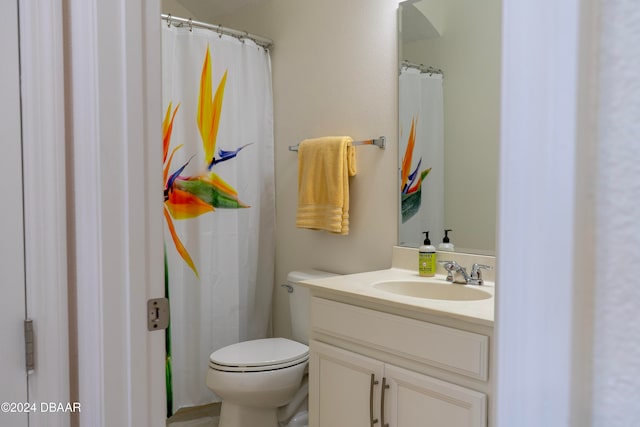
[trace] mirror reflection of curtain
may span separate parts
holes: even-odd
[[[401,170],[403,160],[412,149],[410,145],[412,121],[415,127],[415,143],[411,157],[410,173],[413,180],[408,182],[414,191],[401,190],[399,241],[400,246],[416,247],[421,245],[424,238],[422,231],[430,231],[430,239],[434,246],[441,242],[444,235],[444,155],[443,79],[441,74],[429,74],[410,67],[402,67],[399,79],[399,154]],[[430,168],[431,169],[419,186],[420,173]]]
[[[210,353],[235,342],[268,337],[274,276],[275,240],[275,209],[273,109],[270,54],[249,40],[242,42],[235,38],[199,28],[169,28],[163,24],[162,38],[163,114],[169,107],[173,120],[166,164],[170,178],[186,165],[172,185],[183,192],[183,208],[178,198],[165,227],[165,244],[171,315],[170,358],[172,371],[170,384],[174,411],[182,407],[197,406],[220,400],[206,387],[205,380]],[[175,233],[185,248],[180,249],[173,237],[169,220],[175,227]],[[185,260],[184,251],[190,255],[193,267]],[[200,108],[202,99],[206,99],[210,107]],[[185,177],[199,177],[195,181]]]

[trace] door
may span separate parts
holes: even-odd
[[[379,393],[384,365],[379,361],[351,352],[318,342],[312,342],[310,357],[310,371],[309,375],[310,387],[309,415],[310,427],[334,427],[338,426],[361,427],[369,427],[373,425],[381,425],[378,419],[379,411]]]
[[[2,406],[0,414],[0,425],[9,425],[17,427],[28,426],[27,413],[22,410],[22,405],[28,400],[24,347],[25,292],[22,181],[21,130],[19,70],[18,29],[17,0],[4,3],[3,14],[5,18],[0,26],[0,58],[0,118],[0,136],[1,140],[0,169],[2,176],[0,183],[1,206],[0,211],[0,277],[2,296],[0,300],[0,391],[0,402]]]
[[[394,427],[486,427],[487,423],[486,402],[485,394],[391,365],[385,365],[385,377],[390,387],[386,392],[385,406],[389,415],[385,422]]]

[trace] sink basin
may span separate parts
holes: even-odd
[[[373,287],[380,290],[398,295],[429,299],[459,301],[466,301],[481,300],[491,298],[492,294],[477,287],[473,287],[455,284],[424,281],[384,281],[382,282],[374,283]]]

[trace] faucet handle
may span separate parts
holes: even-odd
[[[492,267],[487,265],[475,263],[472,265],[472,269],[470,275],[470,279],[474,281],[475,283],[473,284],[481,285],[484,283],[483,282],[481,270],[491,270],[494,268]]]
[[[440,260],[442,261],[438,261],[438,263],[443,264],[444,269],[446,270],[448,274],[447,275],[446,280],[450,282],[454,282],[454,277],[453,273],[457,270],[458,266],[459,265],[455,262],[457,261],[447,260]]]

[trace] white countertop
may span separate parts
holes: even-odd
[[[494,282],[486,282],[480,289],[491,294],[490,298],[478,300],[467,300],[463,301],[421,298],[402,295],[381,290],[374,287],[374,283],[385,281],[437,281],[446,286],[465,286],[467,285],[451,284],[445,280],[445,276],[439,275],[428,278],[419,276],[416,271],[397,268],[390,269],[301,281],[300,285],[308,288],[318,294],[328,293],[337,296],[351,297],[362,301],[385,305],[399,309],[405,309],[458,319],[477,324],[494,327]]]

